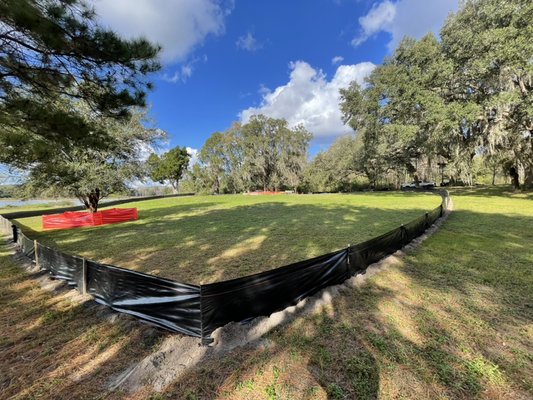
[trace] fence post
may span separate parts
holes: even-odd
[[[18,239],[18,235],[17,226],[13,224],[12,227],[12,231],[13,239],[14,243],[17,243]]]
[[[84,258],[82,258],[82,283],[81,292],[84,296],[87,292],[87,268],[86,259]]]
[[[407,243],[406,239],[407,239],[406,229],[403,224],[400,226],[401,236],[402,247],[406,245]]]
[[[36,266],[40,268],[39,258],[38,253],[38,244],[37,240],[34,240],[34,248],[35,260]]]

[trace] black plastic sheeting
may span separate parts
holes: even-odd
[[[352,275],[365,271],[367,266],[378,261],[388,255],[393,253],[403,247],[402,229],[398,228],[377,237],[361,243],[348,247],[350,270]]]
[[[350,277],[347,261],[347,250],[343,250],[261,273],[241,278],[201,286],[202,300],[202,335],[205,339],[216,329],[233,321],[241,321],[253,317],[266,316],[290,306],[328,286],[341,283]]]
[[[65,280],[70,285],[75,285],[81,290],[83,286],[83,258],[64,253],[38,243],[37,248],[37,258],[41,269],[48,270],[53,277],[58,279]]]
[[[268,316],[287,307],[291,306],[329,286],[340,284],[355,274],[364,272],[369,265],[400,249],[420,235],[440,217],[449,204],[447,195],[443,194],[443,201],[441,206],[404,225],[380,236],[335,252],[250,276],[200,286],[181,283],[166,279],[88,260],[62,252],[38,243],[36,255],[34,241],[30,239],[7,219],[0,215],[0,229],[5,233],[12,233],[14,240],[25,255],[36,260],[42,269],[48,270],[53,277],[61,279],[94,297],[97,302],[104,304],[119,312],[130,314],[162,328],[192,336],[202,338],[202,343],[209,344],[212,331],[231,322],[238,322],[261,316]],[[37,215],[43,211],[27,211],[3,216],[21,218]]]
[[[150,275],[109,265],[101,264],[87,260],[87,289],[97,302],[104,304],[119,312],[130,314],[161,327],[188,335],[197,337],[201,337],[200,304],[200,286],[184,284]]]
[[[34,241],[29,239],[17,226],[13,229],[16,230],[16,242],[19,246],[20,247],[23,254],[28,257],[33,258],[34,256]]]

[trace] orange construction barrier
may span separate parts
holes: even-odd
[[[247,193],[245,194],[249,195],[276,195],[285,194],[285,192],[273,191],[256,191]]]
[[[114,208],[93,213],[84,211],[85,212],[66,212],[61,214],[43,215],[42,220],[43,229],[67,229],[86,226],[97,226],[107,224],[129,221],[138,219],[138,213],[136,208]]]

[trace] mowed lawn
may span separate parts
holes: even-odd
[[[241,348],[222,360],[208,361],[172,385],[161,398],[308,399],[532,399],[533,392],[533,194],[510,194],[495,190],[460,190],[452,193],[456,209],[440,229],[402,262],[370,278],[367,284],[344,293],[319,313],[300,318],[271,332],[260,347]]]
[[[119,391],[107,393],[109,380],[146,355],[160,348],[164,338],[174,335],[133,321],[130,317],[122,316],[112,323],[105,308],[93,302],[80,305],[70,300],[69,293],[55,294],[43,290],[14,263],[6,246],[0,248],[0,397],[20,399],[32,398],[55,399],[90,398],[123,399],[376,399],[533,399],[533,194],[509,194],[500,190],[462,190],[452,192],[455,210],[441,228],[403,261],[369,278],[364,286],[344,292],[318,313],[299,317],[293,322],[281,325],[262,339],[261,346],[254,344],[234,350],[222,357],[204,359],[190,372],[176,380],[162,393],[150,393],[149,387],[136,394]]]
[[[67,252],[100,261],[189,283],[206,283],[239,277],[271,269],[326,253],[366,240],[395,228],[437,207],[441,200],[437,194],[417,193],[367,193],[351,194],[252,196],[236,195],[183,197],[153,200],[125,204],[118,207],[138,207],[139,221],[95,227],[65,230],[41,231],[41,217],[21,219],[16,221],[30,237]]]

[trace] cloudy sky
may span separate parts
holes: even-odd
[[[212,132],[226,130],[234,120],[247,121],[252,114],[261,113],[278,118],[286,118],[290,124],[304,124],[314,136],[311,148],[312,153],[328,145],[336,137],[350,131],[340,119],[338,90],[354,80],[360,83],[384,57],[391,53],[404,35],[418,38],[430,31],[438,33],[448,13],[457,9],[459,0],[399,0],[395,1],[347,0],[277,0],[261,1],[222,0],[93,0],[102,24],[127,37],[143,36],[163,46],[161,61],[164,68],[152,78],[156,87],[150,94],[151,112],[160,127],[170,134],[170,146],[185,146],[198,150]]]

